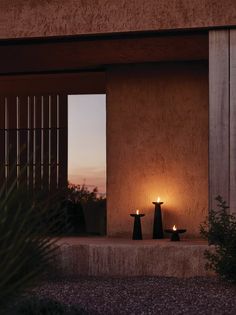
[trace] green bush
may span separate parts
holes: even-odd
[[[52,238],[51,234],[59,234],[59,230],[64,220],[64,210],[59,205],[62,200],[55,194],[52,198],[42,192],[35,195],[22,186],[16,190],[14,183],[11,188],[6,189],[6,184],[0,191],[0,308],[9,303],[13,297],[17,296],[23,291],[32,285],[49,270],[56,248],[56,238]]]
[[[223,278],[231,281],[236,283],[236,216],[232,214],[229,214],[227,203],[222,199],[219,195],[216,199],[218,202],[218,210],[210,210],[209,215],[205,222],[200,226],[200,232],[203,237],[208,240],[210,245],[215,245],[215,250],[205,250],[205,256],[207,260],[206,268],[214,270],[215,272]]]

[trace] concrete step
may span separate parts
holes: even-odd
[[[158,240],[148,240],[136,241],[132,240],[102,237],[68,237],[61,239],[58,243],[59,247],[56,260],[57,272],[61,277],[92,276],[164,276],[184,277],[207,276],[212,276],[214,272],[206,271],[205,264],[204,251],[210,247],[206,242],[198,240],[182,240],[179,242],[172,242],[168,239]]]

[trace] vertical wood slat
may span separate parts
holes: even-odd
[[[58,177],[59,182],[58,185],[60,189],[64,189],[67,187],[68,157],[68,99],[67,95],[63,94],[61,94],[59,98],[59,179]]]
[[[51,137],[50,160],[51,165],[50,168],[50,189],[51,191],[55,191],[57,187],[57,95],[51,95],[51,109],[50,120],[51,131],[50,129]]]
[[[49,96],[47,95],[45,96],[43,96],[43,176],[42,180],[43,184],[43,189],[47,191],[49,190],[49,128]]]
[[[236,29],[233,30],[230,30],[230,209],[231,213],[236,213]]]
[[[37,190],[41,189],[41,135],[42,117],[41,96],[35,96],[34,98],[35,122],[35,127],[34,125],[35,131],[35,140],[34,138],[35,144],[35,153],[34,151],[35,157],[35,189]]]
[[[34,129],[33,131],[34,125],[34,98],[33,96],[29,96],[28,99],[28,106],[29,104],[28,111],[28,136],[28,181],[29,189],[33,191],[34,187],[34,169],[33,165],[34,159]]]
[[[20,182],[21,186],[22,184],[26,185],[27,183],[27,166],[26,168],[27,162],[27,151],[28,147],[27,142],[27,138],[28,130],[27,132],[28,124],[28,100],[26,96],[20,96],[19,99],[19,153],[20,173]]]
[[[5,98],[4,96],[0,96],[0,189],[4,183],[5,179]]]
[[[17,129],[16,131],[17,125],[17,97],[15,96],[9,96],[7,99],[7,106],[8,126],[8,146],[9,166],[9,170],[8,187],[10,187],[17,177],[17,170],[16,166],[17,158]]]
[[[215,208],[216,204],[215,197],[220,194],[228,203],[229,199],[229,122],[229,31],[226,30],[209,31],[209,204],[210,208]]]

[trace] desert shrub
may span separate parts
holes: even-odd
[[[43,275],[48,271],[55,254],[56,246],[56,238],[51,237],[52,233],[60,234],[58,230],[64,221],[64,211],[60,205],[61,201],[59,195],[56,194],[50,197],[44,193],[37,194],[33,194],[23,187],[16,189],[14,185],[6,190],[5,184],[0,191],[0,308],[9,303],[12,298],[35,283]]]
[[[98,197],[98,189],[95,187],[91,192],[86,185],[77,185],[69,183],[68,186],[68,199],[74,203],[91,201],[95,201],[99,199],[101,199],[101,197]]]
[[[68,184],[67,201],[67,215],[68,225],[67,234],[77,234],[90,233],[87,228],[86,221],[85,210],[87,214],[89,209],[94,209],[95,212],[99,212],[103,217],[99,219],[106,221],[105,214],[103,215],[101,214],[105,213],[106,205],[106,199],[102,196],[99,195],[97,188],[94,188],[91,192],[86,185],[80,185]]]
[[[205,221],[200,227],[200,232],[203,237],[208,240],[210,245],[214,245],[216,250],[205,250],[205,256],[207,260],[206,268],[214,270],[217,274],[226,279],[231,281],[236,282],[236,215],[230,214],[228,210],[229,208],[225,202],[222,197],[218,196],[216,199],[218,202],[217,209],[215,210],[213,209],[209,211],[209,215]]]

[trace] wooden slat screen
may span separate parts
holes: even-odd
[[[24,182],[29,189],[55,191],[55,190],[65,188],[67,184],[67,95],[61,94],[45,94],[43,95],[34,95],[0,96],[0,186],[6,181],[10,185],[15,179],[18,186]]]
[[[64,189],[67,185],[67,159],[68,143],[67,134],[68,122],[67,95],[72,94],[96,94],[105,93],[106,87],[106,74],[102,71],[91,71],[87,72],[50,74],[36,74],[0,76],[0,188],[5,181],[10,185],[13,179],[17,179],[17,185],[24,183],[32,190],[44,189],[50,191],[57,189]]]

